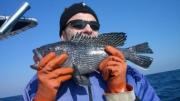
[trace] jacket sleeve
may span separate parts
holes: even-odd
[[[37,79],[37,75],[35,75],[30,81],[25,88],[23,93],[23,97],[24,101],[33,101],[33,99],[36,93],[37,89],[38,80]]]
[[[141,101],[160,101],[160,100],[156,93],[154,89],[144,75],[139,72],[136,70],[128,66],[127,73],[127,80],[128,84],[132,85],[135,93],[135,97],[136,95],[140,100]]]

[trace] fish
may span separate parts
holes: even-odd
[[[126,33],[122,32],[112,32],[108,33],[104,33],[100,34],[96,37],[87,36],[87,35],[80,33],[75,34],[69,41],[62,41],[49,44],[41,46],[32,50],[34,54],[39,60],[49,53],[54,52],[58,55],[59,55],[65,52],[69,55],[68,59],[61,66],[71,67],[75,69],[75,73],[74,73],[78,79],[82,79],[83,75],[90,74],[88,73],[97,72],[98,74],[98,66],[101,61],[109,55],[104,51],[105,46],[110,45],[117,48],[118,49],[124,54],[125,59],[143,68],[144,69],[148,69],[148,68],[151,64],[153,60],[153,58],[145,55],[143,54],[153,54],[152,50],[149,46],[148,42],[144,42],[140,44],[136,45],[126,48],[122,48],[122,47],[125,43],[127,37]],[[34,65],[30,66],[34,69],[37,69],[37,66]],[[77,81],[82,83],[81,80]]]

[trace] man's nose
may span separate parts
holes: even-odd
[[[91,35],[93,31],[88,23],[83,30],[82,32],[86,34]]]

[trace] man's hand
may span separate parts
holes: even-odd
[[[56,56],[54,52],[51,52],[43,58],[41,59],[38,65],[38,69],[37,73],[38,77],[38,89],[36,95],[34,99],[34,101],[55,101],[56,95],[57,92],[62,83],[63,82],[68,80],[71,79],[73,71],[73,69],[69,67],[60,67],[59,65],[63,64],[66,60],[68,57],[68,55],[66,54],[61,54],[60,56]]]
[[[110,55],[102,61],[99,65],[99,69],[102,74],[103,78],[107,81],[107,93],[118,93],[126,91],[126,74],[127,64],[126,66],[124,55],[117,49],[111,46],[106,46],[105,49],[105,51]]]

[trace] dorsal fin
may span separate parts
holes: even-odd
[[[125,40],[126,42],[126,36],[127,38],[126,33],[122,32],[110,32],[112,33],[107,33],[101,34],[98,36],[98,40],[102,41],[105,45],[108,45],[115,46],[115,47],[124,45]]]
[[[72,37],[71,42],[78,42],[86,44],[90,44],[103,45],[108,45],[115,46],[115,47],[124,45],[124,43],[126,39],[126,34],[123,32],[112,32],[110,33],[106,33],[100,34],[96,37],[89,36],[84,34],[80,34],[78,33],[74,36]]]
[[[74,42],[81,42],[93,40],[93,39],[97,37],[94,37],[94,38],[88,35],[80,33],[78,33],[76,34],[73,36],[72,35],[71,41]]]

